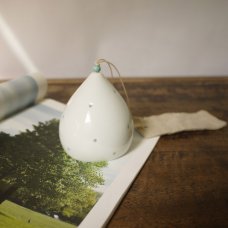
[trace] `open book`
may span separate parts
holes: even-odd
[[[73,159],[66,154],[60,144],[58,130],[59,119],[64,109],[65,105],[57,101],[49,99],[43,99],[46,89],[46,81],[39,76],[27,76],[0,85],[0,119],[1,117],[0,127],[0,227],[73,227],[77,226],[82,227],[103,227],[105,225],[147,159],[159,138],[145,139],[135,132],[134,139],[129,152],[124,156],[116,160],[90,163],[82,162]]]

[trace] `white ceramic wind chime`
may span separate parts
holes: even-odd
[[[116,67],[106,60],[99,60],[94,67],[92,72],[71,97],[64,111],[60,120],[59,133],[61,142],[66,152],[72,157],[78,160],[89,162],[93,161],[110,160],[115,159],[125,154],[128,150],[131,144],[133,138],[134,126],[132,117],[127,104],[116,89],[100,72],[100,63],[104,62],[108,64],[112,73],[111,67],[114,67],[117,71],[119,73]]]

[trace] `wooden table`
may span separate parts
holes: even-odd
[[[113,216],[107,227],[224,227],[228,227],[228,126],[222,129],[215,131],[207,131],[187,132],[161,137],[153,152]],[[131,104],[131,108],[133,115],[140,115],[144,116],[154,114],[158,114],[166,112],[193,112],[202,109],[207,110],[221,119],[228,121],[228,77],[205,78],[166,78],[126,79],[125,81]],[[48,97],[58,100],[65,103],[80,84],[82,80],[50,80]],[[114,79],[114,83],[121,91],[121,86]]]

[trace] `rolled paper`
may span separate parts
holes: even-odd
[[[0,84],[0,119],[2,119],[14,113],[27,107],[28,106],[38,102],[39,101],[46,95],[47,89],[47,81],[42,75],[38,73],[34,73],[34,74],[21,77],[17,79],[11,80]]]

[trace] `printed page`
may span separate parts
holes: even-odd
[[[58,102],[48,99],[0,123],[0,227],[12,226],[17,227],[73,227],[77,226],[82,227],[101,227],[105,225],[140,170],[156,144],[159,138],[145,139],[135,132],[133,143],[128,153],[124,156],[118,159],[112,161],[92,162],[81,162],[71,158],[66,154],[61,145],[59,140],[58,131],[59,120],[65,106]]]

